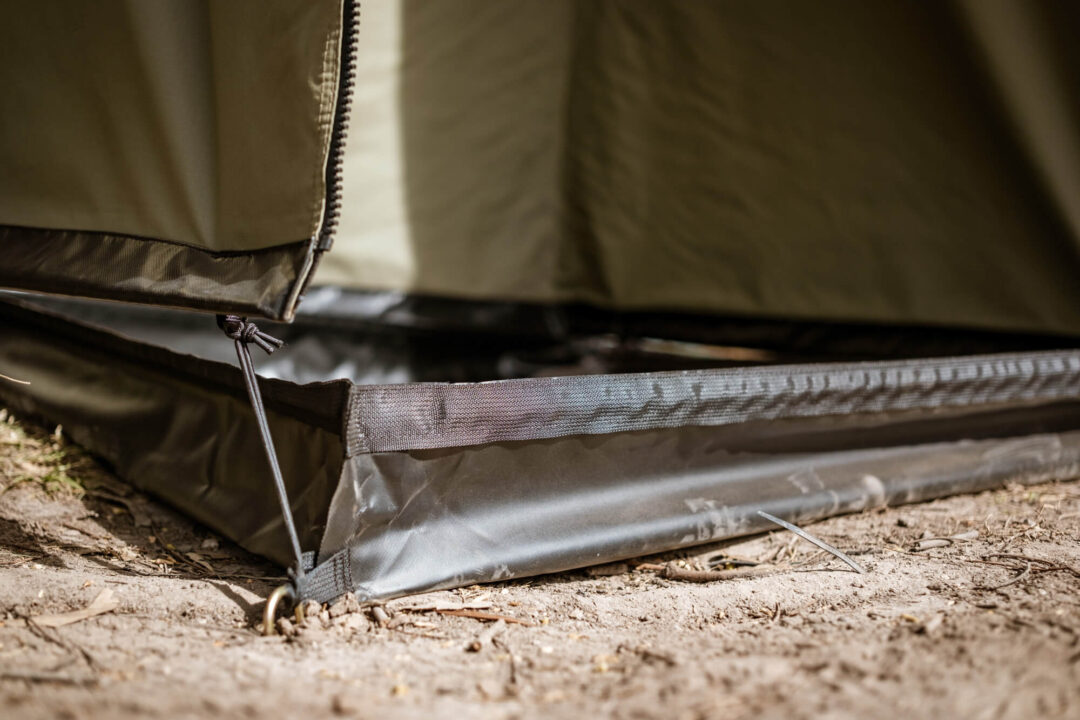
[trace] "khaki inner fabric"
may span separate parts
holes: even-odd
[[[346,156],[345,202],[340,235],[315,281],[358,288],[387,288],[468,298],[588,302],[622,309],[671,309],[739,315],[1080,333],[1080,128],[1076,5],[1067,2],[977,1],[962,4],[894,2],[654,2],[543,0],[388,0],[364,3],[353,121]]]
[[[250,251],[312,238],[321,222],[326,158],[336,90],[341,8],[339,0],[117,0],[0,1],[0,224],[66,230],[94,231],[171,241],[213,251]]]

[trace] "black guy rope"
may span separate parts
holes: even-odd
[[[285,524],[296,560],[294,581],[298,582],[304,575],[305,563],[287,493],[268,423],[256,373],[248,346],[253,343],[269,355],[284,345],[283,341],[264,333],[253,323],[238,315],[217,315],[217,325],[229,338],[233,339],[237,356],[251,404],[256,418],[262,442],[272,473]]]

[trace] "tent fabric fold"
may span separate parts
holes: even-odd
[[[278,318],[288,317],[294,312],[299,284],[309,271],[311,255],[308,241],[246,253],[219,254],[179,244],[110,234],[0,226],[0,242],[5,260],[0,266],[0,285],[34,291],[151,304],[165,304],[215,312],[226,306],[236,312]]]

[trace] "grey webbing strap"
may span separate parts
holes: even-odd
[[[348,592],[355,590],[352,580],[350,554],[349,549],[345,548],[314,568],[296,583],[297,595],[302,599],[325,603],[335,600]]]
[[[296,560],[295,569],[291,571],[294,581],[299,587],[306,571],[310,568],[311,560],[302,552],[286,489],[268,424],[262,398],[248,345],[254,343],[268,354],[283,346],[284,342],[263,332],[245,318],[234,315],[217,315],[217,324],[226,335],[234,340],[235,348],[249,398],[255,415],[265,453],[269,462],[284,521]]]

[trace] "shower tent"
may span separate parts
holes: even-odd
[[[682,3],[552,0],[371,0],[361,9],[351,0],[185,0],[22,3],[0,0],[0,326],[0,369],[31,384],[0,383],[3,404],[53,420],[127,479],[257,553],[290,565],[290,544],[251,402],[213,314],[247,316],[285,347],[257,360],[261,395],[301,549],[310,556],[300,593],[324,601],[350,590],[367,599],[550,572],[753,533],[766,527],[758,509],[796,521],[1021,482],[1076,476],[1080,462],[1080,53],[1071,36],[1077,12],[1070,2]]]

